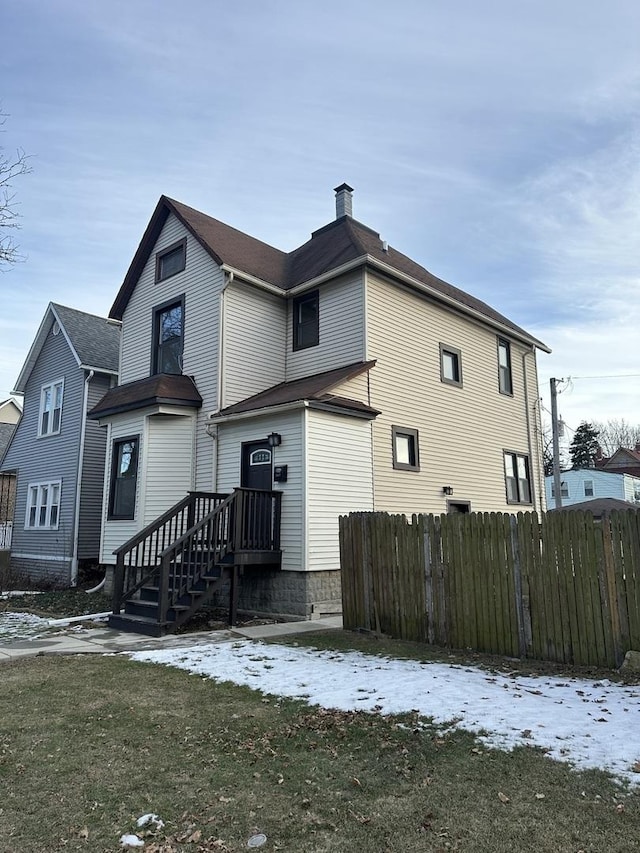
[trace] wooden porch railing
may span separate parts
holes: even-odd
[[[124,603],[131,598],[145,585],[158,585],[158,623],[166,622],[168,611],[215,565],[224,561],[232,566],[240,552],[246,557],[257,552],[275,552],[280,550],[280,519],[281,493],[237,487],[231,495],[192,493],[162,516],[118,549],[114,582],[114,613],[119,613]]]
[[[114,575],[113,612],[119,613],[124,602],[132,597],[142,586],[151,582],[160,565],[162,552],[171,544],[224,501],[229,495],[216,493],[192,492],[114,551],[116,562]]]

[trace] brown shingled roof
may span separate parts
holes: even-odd
[[[306,400],[335,405],[340,408],[355,410],[375,416],[380,413],[360,401],[351,400],[329,394],[330,390],[341,383],[375,366],[375,361],[355,363],[339,368],[292,381],[281,383],[223,409],[217,415],[224,416],[248,412],[279,405]]]
[[[202,407],[202,399],[191,377],[183,375],[158,374],[143,379],[117,386],[107,392],[88,414],[90,419],[97,419],[119,413],[161,404],[167,404],[198,408]]]
[[[369,258],[385,265],[390,276],[396,271],[431,289],[434,293],[474,311],[545,350],[546,346],[484,302],[435,276],[407,256],[382,242],[377,232],[348,216],[344,216],[313,232],[310,240],[288,254],[175,200],[162,196],[147,228],[110,312],[112,318],[121,319],[129,299],[169,214],[173,213],[201,244],[218,265],[224,264],[286,291],[357,260]]]

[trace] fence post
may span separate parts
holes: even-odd
[[[621,666],[623,659],[620,620],[616,590],[614,557],[613,548],[613,536],[611,518],[607,513],[602,520],[604,566],[605,576],[605,587],[611,627],[614,658],[616,666]]]
[[[427,639],[429,644],[435,644],[434,615],[433,582],[433,565],[431,557],[431,538],[429,532],[429,526],[423,513],[418,517],[421,530],[422,530],[424,563],[425,603],[427,618]]]
[[[518,536],[518,519],[514,514],[509,517],[510,528],[511,546],[513,562],[513,573],[515,604],[518,634],[519,656],[522,658],[526,657],[527,647],[525,630],[523,600],[522,585],[522,576],[521,561]]]

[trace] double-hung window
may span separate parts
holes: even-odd
[[[154,309],[153,354],[152,373],[157,374],[161,373],[170,374],[182,374],[182,368],[184,329],[184,300],[181,296],[179,300],[165,304]]]
[[[52,530],[58,528],[61,490],[61,480],[29,484],[28,489],[26,519],[25,526],[30,529]]]
[[[164,250],[156,254],[156,282],[159,282],[176,274],[185,269],[186,263],[186,240],[183,239]]]
[[[569,490],[568,485],[566,481],[561,481],[561,496],[563,499],[569,497]],[[551,497],[555,499],[556,495],[555,488],[555,482],[552,481],[551,486]],[[586,493],[586,485],[585,487],[585,495]]]
[[[137,482],[139,439],[138,435],[118,440],[113,443],[109,509],[109,518],[117,520],[132,520],[135,516],[135,506]]]
[[[499,338],[497,346],[498,348],[498,365],[499,393],[507,395],[513,395],[513,389],[510,346],[508,341]]]
[[[448,384],[462,386],[462,378],[461,355],[460,350],[440,343],[440,359],[441,381]]]
[[[392,435],[393,469],[419,471],[420,467],[419,462],[418,430],[399,426],[392,426]]]
[[[593,480],[584,480],[584,497],[594,497],[594,484]]]
[[[61,428],[61,420],[63,399],[64,381],[60,380],[55,382],[43,385],[41,391],[38,435],[42,437],[59,433]]]
[[[529,458],[527,455],[504,451],[504,464],[506,488],[507,503],[531,504],[531,484]]]
[[[293,299],[293,350],[299,350],[319,345],[319,294],[317,290]]]

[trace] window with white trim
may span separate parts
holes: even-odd
[[[504,463],[507,503],[531,504],[531,487],[529,457],[527,455],[504,451]]]
[[[59,433],[61,428],[61,417],[63,400],[64,380],[57,381],[42,386],[41,393],[38,435],[42,437]]]
[[[29,484],[28,489],[27,507],[25,527],[31,529],[53,530],[58,528],[61,490],[61,480]]]
[[[594,497],[594,480],[584,480],[584,497]]]

